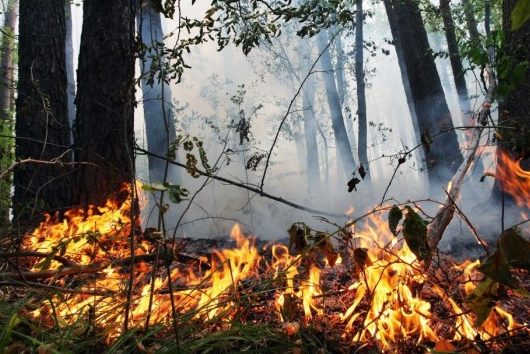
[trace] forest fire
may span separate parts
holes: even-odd
[[[351,247],[340,255],[342,264],[319,262],[320,252],[310,248],[296,255],[290,254],[290,248],[281,244],[266,246],[261,253],[251,238],[245,237],[239,225],[232,227],[231,237],[235,242],[235,248],[214,250],[209,258],[198,257],[205,267],[195,264],[179,264],[171,254],[181,250],[166,250],[163,245],[138,236],[134,256],[130,251],[131,225],[138,229],[138,220],[131,221],[131,197],[121,204],[110,198],[103,207],[91,207],[85,215],[82,210],[69,210],[62,221],[50,216],[24,239],[24,249],[51,255],[29,265],[32,273],[50,271],[49,284],[76,287],[76,292],[55,295],[30,313],[31,317],[49,325],[65,326],[81,321],[89,321],[103,332],[108,343],[115,341],[123,332],[126,307],[130,312],[128,328],[143,328],[147,325],[170,329],[173,318],[198,322],[217,320],[218,324],[209,330],[214,331],[230,327],[232,319],[245,317],[256,308],[275,308],[275,316],[265,316],[257,310],[254,319],[275,326],[290,336],[317,322],[328,323],[341,329],[338,341],[354,346],[369,343],[383,350],[394,350],[399,343],[407,340],[416,345],[430,345],[435,348],[457,348],[462,341],[487,340],[520,327],[509,313],[496,304],[484,323],[477,327],[475,316],[464,308],[463,299],[473,292],[481,277],[476,268],[480,265],[479,261],[459,264],[446,260],[452,267],[443,280],[439,276],[443,268],[428,272],[403,240],[393,235],[379,216],[370,217],[363,231],[352,233],[349,243]],[[341,283],[341,289],[331,289],[322,276],[334,278],[341,272],[354,273],[353,280]],[[256,297],[251,283],[269,284],[260,290],[263,296]],[[132,296],[126,295],[133,271]],[[330,307],[326,305],[330,301],[339,302],[341,306]],[[66,269],[75,269],[70,273],[59,273]]]
[[[512,196],[517,205],[523,207],[530,208],[530,171],[524,170],[521,166],[521,161],[512,159],[507,151],[499,150],[497,156],[497,162],[499,165],[496,172],[496,178],[500,181],[502,189],[507,193]]]

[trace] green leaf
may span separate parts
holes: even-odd
[[[149,184],[144,184],[142,185],[142,189],[148,192],[166,191],[167,189],[167,187],[162,184],[156,183],[153,183]]]
[[[503,232],[497,243],[497,250],[485,259],[478,268],[482,273],[499,282],[512,288],[519,288],[519,282],[511,275],[511,267],[517,267],[530,270],[530,242],[523,238],[518,229],[513,228]]]
[[[530,17],[530,0],[519,0],[515,6],[511,14],[512,27],[512,31],[517,30],[523,26]]]
[[[403,216],[402,210],[398,207],[395,204],[391,209],[388,216],[389,227],[394,236],[397,236],[398,233],[396,229],[399,223]]]
[[[509,265],[506,258],[501,249],[498,248],[496,251],[485,259],[478,268],[482,273],[491,278],[505,285],[507,285],[513,288],[518,287],[517,281],[511,274]]]
[[[418,260],[425,260],[431,258],[431,251],[427,241],[427,227],[425,222],[410,206],[406,206],[407,213],[405,217],[405,221],[403,223],[403,234],[406,242],[411,251],[415,254]]]
[[[466,301],[467,306],[475,313],[477,317],[475,325],[478,327],[487,319],[496,301],[498,286],[499,284],[490,277],[486,277],[480,282],[479,282],[473,292],[468,297]]]
[[[167,190],[168,188],[168,192],[169,198],[173,203],[177,203],[177,204],[181,202],[187,198],[189,194],[189,191],[179,185],[168,185]]]
[[[530,271],[530,242],[525,239],[517,228],[514,228],[504,231],[498,242],[498,246],[502,251],[505,256],[508,263],[512,266],[521,268]]]

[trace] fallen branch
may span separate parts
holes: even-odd
[[[486,66],[485,70],[488,74],[489,87],[479,113],[476,122],[477,126],[475,130],[467,151],[467,156],[462,163],[450,183],[446,199],[431,223],[429,224],[427,234],[427,239],[430,249],[434,251],[442,237],[445,230],[452,219],[456,208],[455,202],[458,198],[463,182],[475,159],[482,133],[487,123],[491,106],[494,100],[494,95],[496,87],[496,81],[491,67]],[[430,267],[430,262],[426,262],[426,267]]]
[[[74,265],[52,270],[34,271],[28,271],[8,272],[0,273],[0,279],[7,281],[17,280],[22,281],[53,278],[71,275],[86,274],[90,274],[97,273],[108,267],[123,267],[142,262],[154,262],[157,258],[157,254],[147,254],[145,255],[138,255],[131,257],[109,261],[100,262],[87,265]],[[200,263],[202,268],[209,269],[211,266],[197,258],[189,255],[183,254],[172,255],[169,251],[164,254],[158,256],[158,260],[169,262],[175,261],[186,264],[195,263]]]
[[[257,187],[254,187],[235,181],[203,171],[197,168],[193,171],[202,176],[207,177],[241,188],[254,192],[263,197],[276,201],[294,208],[316,214],[333,217],[348,218],[348,216],[344,214],[331,213],[324,211],[303,206],[277,196],[272,195],[261,190]],[[171,164],[187,169],[188,166],[180,162],[169,160],[166,157],[152,153],[147,150],[137,147],[136,150],[146,154],[146,155],[167,161]]]
[[[20,257],[25,258],[25,257],[46,258],[51,257],[52,259],[61,263],[66,266],[75,266],[79,265],[72,261],[60,256],[47,253],[32,251],[23,251],[19,252],[0,253],[0,258],[16,258]]]

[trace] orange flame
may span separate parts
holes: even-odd
[[[513,160],[507,152],[500,150],[498,153],[496,177],[500,182],[501,188],[507,193],[511,195],[518,206],[530,208],[530,171],[527,171],[522,168],[520,160]]]
[[[103,207],[91,206],[86,213],[82,210],[69,210],[62,221],[50,216],[22,241],[25,248],[56,255],[82,266],[96,264],[103,265],[99,272],[84,278],[84,284],[78,293],[56,296],[32,313],[34,317],[47,321],[57,320],[59,325],[67,325],[88,318],[105,331],[109,343],[122,333],[131,271],[133,271],[132,295],[130,305],[129,328],[144,326],[149,317],[149,324],[170,325],[173,313],[204,321],[216,318],[223,324],[228,325],[241,309],[239,292],[247,280],[270,275],[276,285],[274,292],[274,307],[287,333],[292,335],[300,329],[291,308],[298,306],[305,323],[327,314],[323,302],[326,295],[321,287],[321,268],[301,255],[293,256],[285,245],[271,245],[271,261],[263,260],[252,239],[245,237],[239,225],[234,225],[230,235],[236,243],[236,248],[213,251],[208,271],[172,266],[168,269],[153,269],[154,264],[140,263],[125,267],[113,261],[130,257],[131,224],[140,225],[131,215],[131,197],[121,204],[110,198]],[[440,334],[435,332],[431,304],[422,298],[420,289],[427,283],[428,276],[404,241],[395,237],[382,219],[372,216],[361,232],[354,233],[352,242],[355,247],[366,249],[368,262],[358,265],[359,275],[347,289],[354,297],[343,297],[344,309],[337,317],[347,326],[343,338],[357,342],[377,341],[383,350],[390,349],[400,338],[413,337],[417,342],[428,341],[438,342]],[[515,322],[509,313],[496,306],[481,328],[475,328],[473,315],[466,312],[442,289],[434,285],[433,291],[447,303],[454,315],[455,339],[473,339],[477,334],[487,339],[514,328]],[[460,279],[465,295],[473,292],[476,282],[472,272],[480,263],[476,261],[463,263],[457,267],[462,273]],[[152,255],[163,250],[162,245],[138,239],[133,256]],[[31,265],[33,270],[64,267],[58,260],[45,260]],[[64,284],[65,279],[53,280]]]

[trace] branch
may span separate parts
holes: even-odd
[[[485,70],[488,74],[489,87],[484,100],[480,111],[477,117],[477,125],[470,143],[470,147],[467,151],[467,156],[464,160],[449,184],[449,188],[445,201],[434,218],[433,222],[429,224],[427,235],[427,240],[431,250],[435,250],[442,237],[445,230],[452,219],[456,208],[454,201],[457,200],[465,177],[474,162],[482,133],[488,120],[491,106],[494,100],[494,95],[496,87],[496,82],[494,74],[490,66],[486,66]],[[430,262],[426,262],[426,267],[430,266]]]
[[[200,170],[198,168],[193,170],[199,175],[223,182],[228,184],[254,192],[261,196],[269,199],[274,200],[294,208],[316,214],[333,217],[348,218],[345,214],[332,213],[324,211],[303,206],[290,201],[280,197],[275,196],[265,192],[261,189],[257,187],[254,187],[235,181]],[[166,157],[152,153],[144,149],[137,147],[137,150],[146,154],[150,156],[168,161],[172,164],[184,168],[188,168],[185,164],[175,161],[168,160]]]

